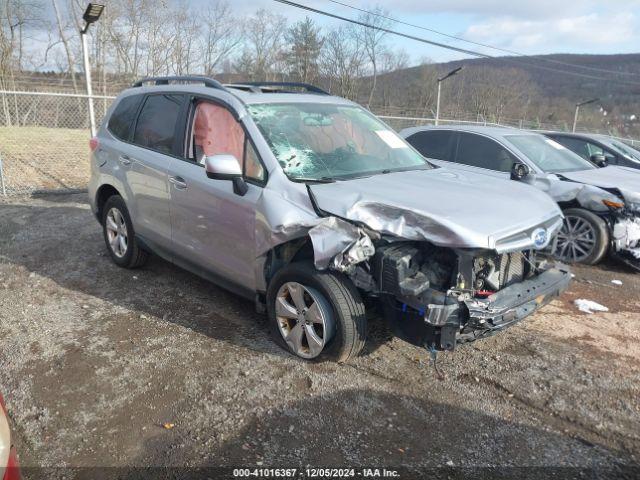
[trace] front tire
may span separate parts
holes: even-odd
[[[595,265],[603,259],[607,252],[610,239],[609,230],[605,221],[594,213],[583,209],[573,208],[564,211],[565,219],[558,236],[555,252],[555,256],[563,262],[590,265]]]
[[[102,210],[102,217],[103,233],[107,249],[113,261],[119,266],[126,268],[136,268],[142,266],[146,261],[148,257],[148,253],[141,248],[135,238],[135,234],[130,216],[124,200],[118,195],[113,195],[106,202]]]
[[[359,293],[351,281],[342,274],[326,271],[319,271],[308,263],[292,263],[279,270],[271,281],[267,293],[267,308],[273,336],[276,342],[291,353],[306,360],[329,360],[344,362],[357,356],[365,345],[367,324],[364,305]]]

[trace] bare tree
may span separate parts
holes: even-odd
[[[373,10],[361,13],[358,19],[371,27],[359,27],[357,31],[361,41],[361,43],[365,50],[372,69],[371,87],[367,103],[368,108],[371,105],[377,84],[379,62],[386,51],[385,38],[388,34],[383,29],[389,28],[391,22],[386,18],[391,15],[388,11],[377,5]]]
[[[63,20],[61,11],[56,0],[51,0],[54,12],[59,37],[64,47],[67,61],[67,69],[72,81],[74,92],[78,94],[79,90],[77,82],[75,69],[76,65],[76,60],[68,33],[68,23]]]
[[[203,70],[206,75],[211,76],[215,73],[218,68],[238,46],[241,42],[241,38],[240,31],[237,27],[237,20],[232,16],[229,4],[222,2],[215,2],[208,6],[203,19],[205,24],[203,29],[205,33],[203,37]]]
[[[402,50],[393,51],[388,50],[381,56],[379,74],[380,72],[380,86],[382,89],[382,97],[379,103],[380,108],[385,109],[395,104],[400,106],[406,98],[403,91],[398,89],[395,81],[396,77],[395,71],[400,73],[409,66],[409,57],[406,51]]]
[[[28,31],[44,24],[44,19],[42,14],[43,6],[40,0],[0,0],[0,89],[5,90],[15,88],[15,74],[21,72],[25,66],[25,40],[28,35]],[[6,126],[12,124],[11,108],[10,101],[3,93],[0,99]],[[16,96],[13,98],[13,114],[15,121],[19,120]]]
[[[256,12],[256,14],[246,20],[245,34],[245,48],[242,55],[244,63],[246,67],[247,54],[252,57],[252,70],[249,75],[251,79],[268,80],[273,80],[277,75],[278,71],[274,67],[282,58],[283,41],[286,28],[286,21],[285,17],[268,12],[267,10],[261,9]]]
[[[339,95],[349,98],[355,99],[364,69],[366,53],[361,43],[361,38],[352,27],[347,25],[330,31],[326,36],[321,56],[322,74],[328,79],[330,91],[336,88]]]
[[[516,118],[521,116],[523,110],[530,102],[531,96],[537,91],[526,72],[516,68],[503,68],[481,67],[480,68],[467,68],[465,75],[469,80],[468,95],[468,101],[474,112],[493,122],[500,123],[506,116]]]

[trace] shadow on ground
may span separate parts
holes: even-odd
[[[254,341],[270,337],[267,316],[256,313],[253,303],[172,264],[153,254],[143,268],[132,270],[119,268],[110,260],[102,235],[101,227],[88,209],[77,205],[78,200],[84,198],[77,195],[38,195],[38,199],[48,201],[52,206],[30,205],[3,205],[4,214],[0,217],[3,233],[0,243],[0,254],[9,262],[23,266],[31,272],[52,280],[62,287],[105,300],[113,304],[189,328],[198,333],[253,349],[265,347],[268,354],[288,355],[274,344]],[[390,332],[380,319],[372,316],[370,320],[370,333],[364,355],[371,353],[391,338]],[[241,325],[230,317],[243,319]]]

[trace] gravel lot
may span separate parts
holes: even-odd
[[[582,467],[599,469],[600,477],[617,477],[621,468],[640,464],[640,276],[617,264],[575,269],[576,279],[567,295],[505,333],[438,357],[445,378],[439,381],[425,352],[391,337],[379,321],[372,320],[370,343],[365,354],[350,365],[302,363],[279,349],[269,338],[266,321],[250,303],[155,257],[142,270],[128,271],[116,267],[107,255],[99,227],[82,195],[17,198],[0,203],[0,389],[6,398],[22,466],[32,467],[265,465],[272,466],[537,467]],[[572,304],[575,298],[593,299],[611,308],[609,313],[583,314]],[[623,286],[611,284],[612,279],[622,280]]]

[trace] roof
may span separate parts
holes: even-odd
[[[311,93],[271,93],[246,91],[230,87],[227,90],[246,104],[282,103],[313,103],[336,104],[352,104],[352,102],[344,98],[330,95],[323,95]]]
[[[451,125],[433,126],[423,126],[413,127],[405,129],[400,132],[405,137],[421,131],[441,130],[445,131],[449,130],[475,133],[479,133],[493,137],[501,137],[516,134],[520,135],[535,134],[534,132],[528,132],[514,128],[493,126],[474,125],[456,124]]]
[[[157,77],[138,81],[130,88],[122,92],[126,95],[138,93],[167,92],[193,93],[208,96],[219,94],[223,98],[227,96],[234,97],[245,105],[254,104],[277,103],[313,103],[353,105],[353,102],[341,97],[333,96],[312,85],[283,82],[241,83],[223,85],[216,81],[205,77]],[[303,88],[305,92],[295,92],[295,88]],[[169,82],[177,81],[181,83],[169,83]]]
[[[558,135],[575,138],[592,139],[602,138],[603,139],[608,137],[606,135],[577,132],[553,131],[539,131],[539,133],[546,135]]]

